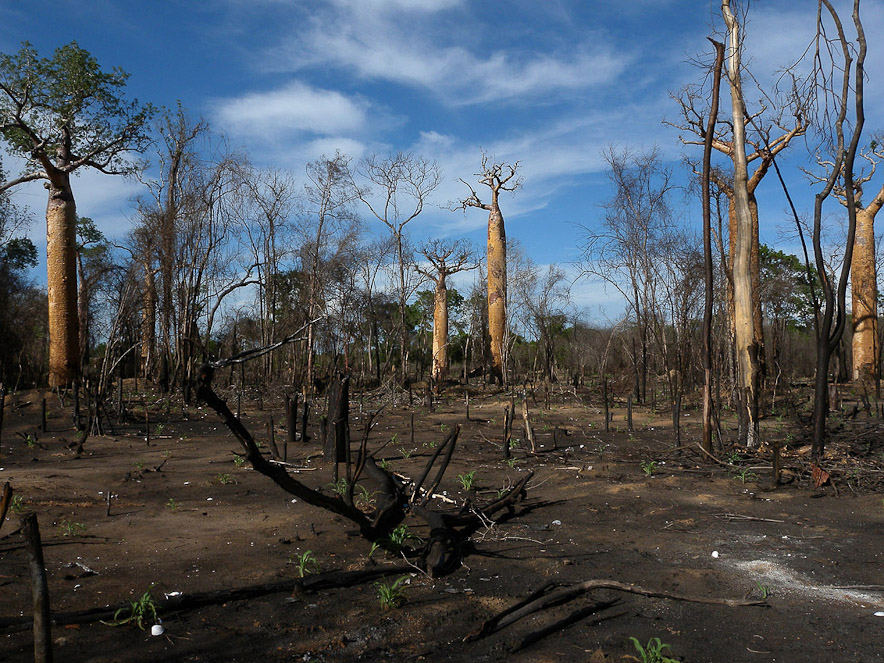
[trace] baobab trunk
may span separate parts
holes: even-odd
[[[506,294],[507,280],[506,257],[506,241],[504,221],[495,200],[489,213],[488,228],[487,261],[488,315],[489,332],[492,358],[491,373],[492,381],[498,380],[500,385],[505,385],[504,347],[506,327]]]
[[[877,364],[877,295],[875,261],[874,216],[865,210],[857,210],[856,233],[851,268],[853,330],[853,380],[876,380],[878,375]]]
[[[49,339],[49,386],[66,387],[79,378],[79,329],[77,295],[76,234],[76,207],[69,181],[69,174],[57,173],[49,185],[49,197],[46,216],[47,220],[47,272]]]
[[[432,372],[433,380],[437,382],[445,378],[448,368],[448,320],[447,287],[444,275],[440,275],[435,288],[433,327],[433,357]]]

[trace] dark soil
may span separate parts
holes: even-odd
[[[404,604],[391,610],[380,605],[377,582],[393,583],[400,574],[346,588],[276,593],[160,615],[166,632],[157,637],[132,625],[111,626],[98,622],[56,624],[52,632],[56,661],[480,661],[640,661],[630,639],[660,638],[672,659],[692,662],[785,661],[880,661],[884,603],[884,506],[877,488],[884,476],[878,420],[860,418],[844,424],[826,466],[834,481],[813,488],[807,449],[793,442],[801,432],[788,422],[766,421],[765,438],[792,444],[784,453],[784,485],[771,489],[771,454],[721,453],[732,465],[707,463],[697,448],[697,415],[687,416],[679,450],[665,418],[636,414],[636,431],[627,432],[624,409],[615,410],[611,430],[604,432],[601,411],[561,394],[547,410],[539,401],[530,405],[540,448],[531,456],[517,415],[514,436],[521,440],[511,468],[501,457],[503,397],[475,394],[468,423],[462,397],[443,398],[432,412],[415,406],[415,437],[411,442],[409,406],[387,405],[370,437],[372,449],[395,437],[378,455],[396,472],[413,478],[450,426],[464,424],[454,459],[440,488],[454,503],[489,501],[528,470],[534,470],[527,501],[471,538],[461,569],[436,581],[414,570],[404,587]],[[50,407],[49,432],[39,434],[40,392],[8,397],[0,454],[0,485],[7,480],[40,522],[54,614],[120,606],[150,591],[156,599],[298,579],[298,559],[309,550],[323,572],[405,566],[405,561],[371,547],[347,521],[292,499],[265,477],[234,462],[237,444],[212,411],[176,406],[168,417],[157,404],[150,416],[151,438],[147,444],[142,403],[129,403],[133,418],[106,436],[90,435],[79,458],[67,446],[77,438],[55,395],[46,394]],[[571,582],[606,578],[663,591],[708,598],[768,598],[767,607],[724,607],[601,591],[524,619],[476,642],[463,641],[487,619],[550,581]],[[33,661],[31,629],[19,623],[31,613],[26,551],[17,531],[19,514],[11,512],[0,530],[0,661]],[[312,442],[288,447],[288,458],[308,485],[322,488],[332,483],[331,469]],[[615,603],[513,654],[510,649],[528,633],[601,600]],[[266,439],[267,412],[250,401],[242,420],[260,439]],[[360,439],[365,418],[355,401],[351,423],[354,441]],[[475,489],[466,492],[457,476],[475,472]],[[408,522],[417,536],[427,537],[418,520]],[[366,397],[364,410],[379,404]],[[284,423],[280,407],[271,413]]]

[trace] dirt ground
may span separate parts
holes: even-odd
[[[627,432],[624,409],[615,409],[610,431],[604,431],[602,412],[566,396],[530,405],[540,448],[529,455],[519,417],[514,424],[515,462],[503,462],[500,441],[505,399],[475,393],[468,422],[462,396],[442,397],[433,411],[399,405],[385,407],[370,438],[371,449],[391,440],[377,455],[403,476],[414,477],[451,426],[464,424],[452,463],[440,488],[447,500],[486,502],[531,469],[528,497],[510,516],[477,531],[458,571],[435,581],[415,571],[402,583],[404,603],[394,610],[381,607],[377,583],[392,584],[400,575],[347,588],[276,593],[160,615],[166,633],[156,637],[131,625],[111,626],[98,622],[55,625],[52,632],[56,661],[158,662],[165,661],[527,661],[536,662],[641,660],[629,639],[661,638],[673,660],[697,662],[782,661],[880,661],[884,618],[884,504],[876,487],[884,476],[884,438],[876,421],[858,421],[842,430],[840,438],[862,446],[862,459],[830,462],[834,484],[814,489],[798,431],[788,422],[766,421],[765,438],[792,444],[784,459],[786,484],[771,491],[771,456],[723,451],[730,465],[706,463],[697,448],[697,413],[686,414],[680,450],[664,418],[637,413],[634,432]],[[39,434],[40,392],[8,397],[0,451],[0,485],[8,481],[40,522],[54,614],[119,606],[150,591],[156,599],[298,579],[298,559],[315,558],[320,573],[404,566],[404,561],[372,548],[346,521],[293,499],[264,476],[234,462],[238,445],[213,412],[194,407],[165,416],[158,405],[150,415],[151,440],[146,443],[142,405],[129,403],[134,418],[104,436],[90,435],[80,458],[72,454],[70,416],[50,393],[48,432]],[[768,598],[766,608],[704,605],[603,590],[526,618],[478,641],[463,642],[482,622],[550,581],[572,583],[605,578],[662,591],[709,598]],[[14,512],[0,528],[0,661],[33,661],[31,630],[18,623],[31,612],[27,560]],[[287,449],[299,479],[317,488],[331,484],[331,469],[317,453],[317,442],[298,443]],[[512,654],[512,648],[528,633],[596,602],[616,602]],[[263,440],[269,415],[283,423],[281,407],[262,410],[252,401],[244,403],[243,422]],[[354,399],[351,421],[354,439],[359,437],[372,399]],[[457,477],[474,471],[475,487],[467,492]],[[414,521],[412,533],[426,538],[426,528]]]

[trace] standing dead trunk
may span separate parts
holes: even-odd
[[[41,539],[36,515],[32,513],[25,516],[22,520],[22,531],[27,549],[32,588],[33,606],[33,617],[34,657],[35,663],[51,663],[53,659],[51,631],[51,620],[49,596],[46,569],[43,556]]]
[[[734,285],[734,329],[738,371],[740,409],[747,422],[741,442],[748,447],[755,447],[759,441],[758,405],[760,372],[759,349],[755,332],[755,303],[757,296],[751,271],[752,257],[753,220],[750,206],[747,161],[745,149],[745,112],[741,85],[740,58],[741,42],[738,23],[730,7],[730,0],[722,0],[722,11],[728,30],[729,47],[727,72],[732,102],[734,179],[733,185],[734,211],[736,222],[735,250],[732,268]]]
[[[68,173],[56,173],[49,185],[49,198],[46,215],[47,219],[47,275],[49,318],[49,386],[67,386],[79,379],[79,327],[77,297],[76,236],[76,208]]]

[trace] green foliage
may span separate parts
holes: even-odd
[[[114,626],[118,626],[128,624],[134,624],[141,630],[145,630],[145,625],[152,622],[156,623],[158,619],[157,606],[151,594],[152,586],[140,597],[134,601],[130,601],[128,607],[117,610],[111,622],[101,622],[107,625]],[[124,612],[129,611],[127,616]]]
[[[233,461],[235,465],[237,468],[241,468],[245,464],[245,460],[244,457],[240,456],[236,455],[238,456],[235,456]]]
[[[298,555],[292,557],[289,561],[296,566],[299,577],[303,578],[307,575],[311,574],[318,573],[320,569],[320,565],[314,554],[309,549]]]
[[[59,525],[59,531],[62,536],[69,537],[76,536],[85,532],[87,528],[84,524],[77,522],[71,521],[67,519],[63,519]]]
[[[468,473],[462,474],[457,475],[457,479],[460,481],[462,486],[464,490],[469,491],[473,489],[474,485],[475,470]]]
[[[36,245],[28,238],[24,237],[10,239],[0,246],[0,263],[5,263],[10,268],[18,271],[37,266],[38,262]]]
[[[174,498],[170,497],[166,504],[166,505],[170,510],[174,512],[178,510],[179,506],[179,504]]]
[[[811,285],[819,297],[821,290],[819,278],[815,268],[812,268],[809,276],[806,266],[798,257],[774,249],[762,243],[759,247],[759,263],[761,282],[760,299],[772,318],[786,321],[793,328],[807,328],[813,321],[813,304],[811,292]]]
[[[136,101],[129,102],[121,96],[129,75],[117,67],[106,73],[91,54],[74,41],[56,49],[51,58],[41,58],[30,43],[24,41],[17,54],[0,54],[0,79],[6,89],[0,96],[0,123],[2,136],[11,150],[37,166],[37,155],[41,153],[50,159],[63,156],[67,150],[71,156],[91,156],[89,165],[97,165],[107,172],[134,172],[135,166],[128,158],[128,153],[144,151],[151,141],[145,127],[154,110],[150,105],[142,106]]]
[[[385,471],[389,469],[390,465],[390,462],[385,458],[383,458],[377,463],[379,468]]]
[[[639,463],[642,470],[647,477],[653,476],[656,470],[657,466],[657,462],[653,460],[646,460]]]
[[[664,655],[665,650],[671,650],[670,645],[662,643],[659,637],[651,638],[643,648],[640,642],[634,637],[628,638],[632,643],[638,652],[642,663],[679,663],[675,660]]]
[[[392,583],[380,582],[375,583],[377,591],[378,598],[383,608],[387,610],[398,608],[406,599],[404,585],[410,580],[410,576],[404,575]]]
[[[505,460],[506,465],[511,468],[513,468],[518,464],[522,462],[521,460],[515,457],[509,457],[511,458]]]
[[[399,450],[402,455],[404,459],[408,459],[410,457],[413,452],[413,450],[407,450],[403,447],[400,447]]]
[[[216,477],[215,481],[221,485],[226,485],[236,483],[236,482],[229,473],[219,473]]]

